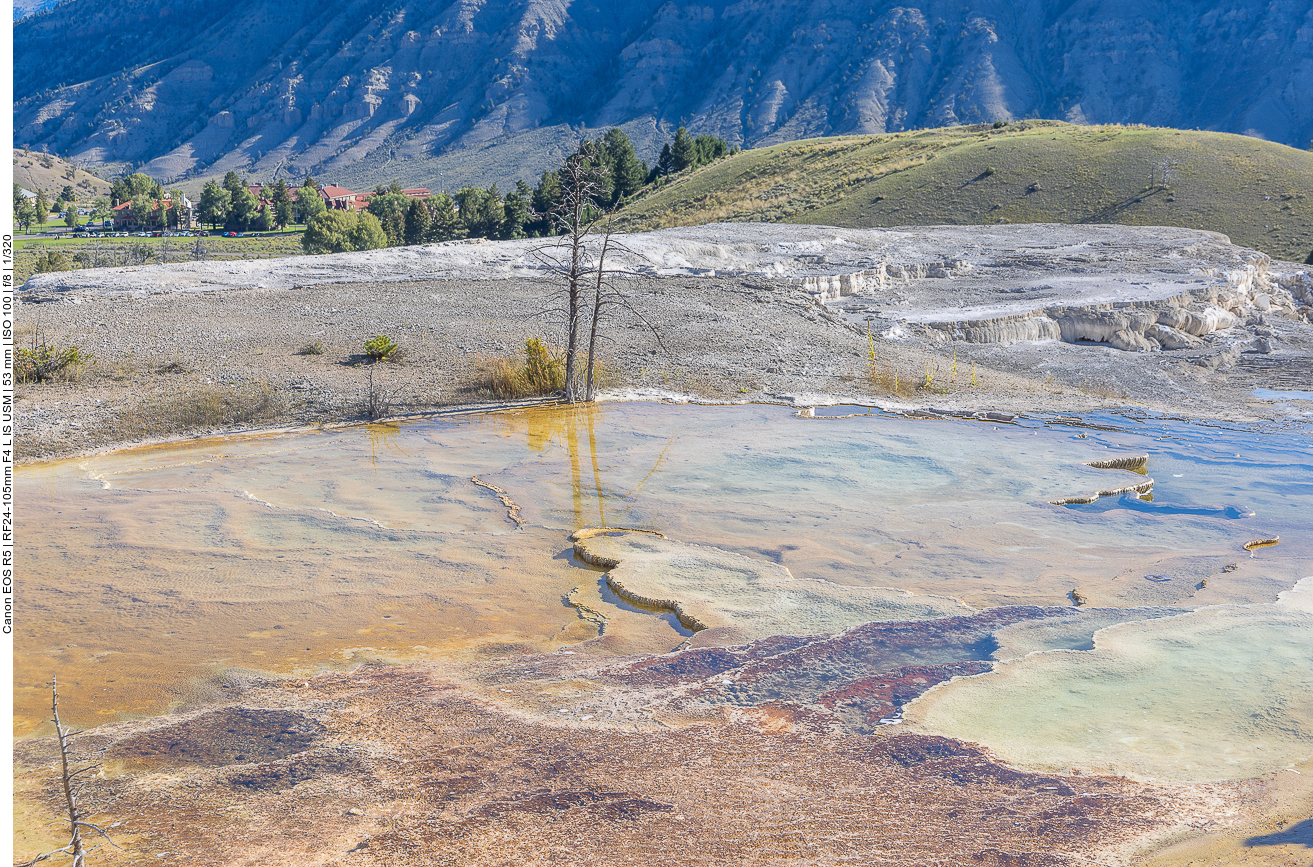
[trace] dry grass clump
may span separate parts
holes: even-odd
[[[189,432],[237,427],[254,423],[275,423],[285,418],[288,408],[286,398],[267,382],[262,381],[230,386],[207,383],[181,388],[168,395],[147,400],[122,410],[110,419],[108,426],[116,439],[129,440],[166,437]]]
[[[476,388],[484,389],[501,398],[521,398],[533,396],[545,396],[563,391],[565,387],[565,365],[561,354],[538,338],[529,338],[525,343],[524,359],[521,363],[512,357],[500,356],[481,357],[476,360]]]
[[[919,383],[913,377],[903,376],[893,367],[881,368],[873,364],[868,371],[868,380],[878,393],[890,396],[909,398],[917,395]]]

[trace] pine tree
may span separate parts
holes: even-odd
[[[457,239],[463,236],[454,201],[446,192],[430,197],[427,201],[432,220],[426,240],[433,242],[440,242]]]
[[[613,187],[611,204],[615,204],[637,193],[646,184],[647,166],[639,161],[631,141],[625,133],[618,128],[611,128],[602,139],[609,158]]]
[[[405,218],[404,237],[406,245],[414,245],[423,243],[427,239],[432,221],[427,205],[419,199],[415,199],[411,203]]]
[[[696,164],[697,158],[697,150],[695,141],[689,134],[686,128],[681,126],[677,131],[674,139],[670,147],[671,164],[675,171],[681,171]]]

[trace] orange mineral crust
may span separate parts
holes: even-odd
[[[255,865],[792,864],[1051,865],[1119,863],[1118,852],[1218,819],[1218,804],[1232,800],[1245,784],[1164,788],[1113,777],[1044,775],[1009,770],[976,746],[941,737],[911,734],[837,735],[791,725],[786,712],[725,708],[702,723],[672,727],[630,706],[622,729],[552,714],[550,696],[502,679],[505,703],[425,668],[370,666],[302,681],[255,684],[234,704],[173,718],[101,726],[80,749],[105,751],[108,773],[90,783],[87,798],[101,817],[113,816],[125,851],[101,850],[99,864],[128,863],[145,851],[164,864]],[[49,741],[33,740],[19,754],[19,767],[31,774],[53,759]],[[543,661],[561,677],[576,663],[557,658]],[[58,793],[49,785],[40,797],[53,810]]]

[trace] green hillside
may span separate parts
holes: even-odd
[[[626,231],[726,221],[786,222],[849,227],[1043,222],[1181,226],[1223,232],[1235,242],[1286,260],[1304,262],[1313,250],[1313,153],[1240,135],[1133,126],[1077,126],[1055,121],[1024,121],[997,128],[981,125],[880,135],[810,139],[746,151],[679,178],[644,196],[621,211],[620,224]]]

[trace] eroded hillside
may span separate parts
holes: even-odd
[[[15,140],[109,167],[140,166],[168,183],[242,167],[258,177],[315,172],[360,185],[391,177],[437,187],[535,176],[588,128],[622,124],[644,150],[679,122],[751,147],[818,135],[870,133],[1038,116],[1092,123],[1127,122],[1233,131],[1303,146],[1313,132],[1313,9],[1300,2],[1133,3],[1122,0],[986,2],[967,7],[941,0],[911,4],[769,0],[578,2],[514,0],[427,4],[406,0],[384,7],[353,0],[330,6],[243,0],[229,4],[199,4],[185,0],[130,0],[104,6],[70,3],[26,20],[15,28]]]

